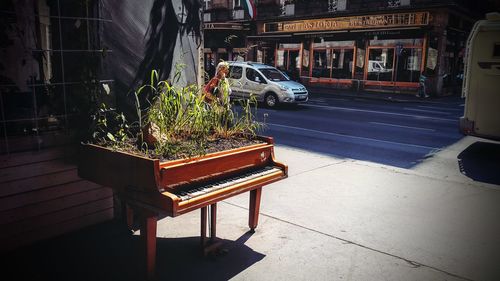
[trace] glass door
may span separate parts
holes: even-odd
[[[301,54],[300,50],[301,48],[301,44],[280,44],[279,48],[276,53],[276,67],[281,70],[285,72],[289,75],[292,80],[300,80],[301,62]]]
[[[397,70],[395,74],[395,81],[400,82],[419,82],[422,60],[422,48],[403,48],[399,54],[396,59]]]

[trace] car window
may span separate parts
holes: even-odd
[[[265,79],[263,78],[261,74],[260,74],[255,70],[251,68],[247,68],[246,71],[246,77],[248,80],[256,82],[260,82],[265,83]]]
[[[262,68],[264,69],[260,69],[260,70],[266,78],[272,81],[289,81],[290,79],[282,73],[282,72],[275,68]]]
[[[229,74],[229,78],[236,79],[240,79],[242,76],[242,67],[240,66],[230,66]]]

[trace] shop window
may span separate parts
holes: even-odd
[[[309,57],[310,51],[306,49],[303,50],[302,67],[304,68],[308,68],[309,66]]]
[[[332,13],[333,12],[341,11],[346,9],[346,4],[347,0],[328,0],[328,12]]]
[[[394,48],[373,48],[369,50],[368,58],[369,57],[367,68],[367,79],[375,81],[393,81],[394,52],[395,52]]]
[[[327,50],[323,49],[325,50],[317,49],[319,50],[314,50],[314,62],[312,72],[312,77],[325,78],[330,78],[330,69],[328,68],[327,51]]]
[[[358,48],[356,54],[356,73],[360,75],[362,75],[362,74],[364,70],[365,60],[365,56],[366,52],[365,49],[361,48]]]
[[[279,49],[300,49],[301,45],[302,44],[296,43],[285,43],[283,44],[279,44]]]
[[[388,0],[388,7],[391,8],[395,8],[397,7],[410,5],[410,0]]]
[[[354,49],[332,49],[332,78],[345,79],[352,79],[353,67]]]
[[[300,52],[300,44],[280,44],[280,47],[299,47],[298,49],[293,49],[277,50],[277,60],[276,67],[281,70],[285,72],[294,80],[298,80],[300,77],[301,61]]]
[[[402,82],[418,82],[420,76],[422,57],[422,49],[418,48],[403,48],[399,56],[396,57],[396,64],[397,64],[395,76],[395,81]]]
[[[210,9],[211,5],[211,0],[203,0],[204,4],[204,10],[206,10]]]
[[[295,4],[293,0],[279,0],[280,10],[280,14],[283,15],[294,15],[295,13]]]
[[[370,46],[385,47],[390,47],[399,44],[407,46],[412,46],[419,47],[423,46],[423,39],[418,38],[416,39],[402,39],[374,40],[370,40]]]
[[[313,48],[336,48],[349,47],[353,47],[355,42],[353,41],[328,41],[322,40],[321,42],[313,44]]]
[[[285,51],[283,50],[277,50],[276,55],[276,67],[281,68],[279,69],[284,69],[285,63]]]
[[[314,64],[312,74],[313,77],[324,78],[349,79],[353,79],[352,78],[354,55],[354,49],[315,49],[314,52]]]

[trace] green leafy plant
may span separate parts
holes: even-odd
[[[93,116],[94,126],[93,142],[116,149],[142,153],[152,157],[169,159],[195,156],[204,154],[209,150],[216,150],[221,140],[241,142],[250,141],[255,137],[258,130],[264,125],[256,121],[252,111],[256,111],[256,104],[255,100],[240,101],[241,109],[238,113],[234,111],[230,102],[229,85],[225,79],[219,86],[220,95],[216,101],[210,102],[206,101],[201,89],[195,85],[189,85],[185,87],[176,87],[167,81],[159,79],[158,71],[152,70],[150,77],[150,81],[137,89],[134,94],[136,109],[136,121],[129,125],[123,113],[118,113],[102,104],[97,113]],[[147,107],[140,104],[140,96],[148,94],[151,98]],[[181,68],[177,66],[174,81],[180,77]]]

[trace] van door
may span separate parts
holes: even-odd
[[[267,83],[264,77],[258,72],[255,69],[247,67],[249,68],[246,68],[246,80],[243,86],[243,93],[245,98],[255,97],[255,98],[262,101],[264,88],[266,87]]]
[[[463,94],[466,98],[465,104],[464,115],[461,119],[460,128],[463,133],[494,139],[500,139],[500,39],[500,14],[496,13],[488,14],[488,19],[477,22],[472,31],[468,40],[467,49],[467,58],[465,68]]]
[[[230,66],[229,69],[228,79],[231,90],[231,96],[235,98],[241,98],[243,97],[242,92],[242,88],[244,81],[242,73],[243,73],[243,67],[241,66]]]

